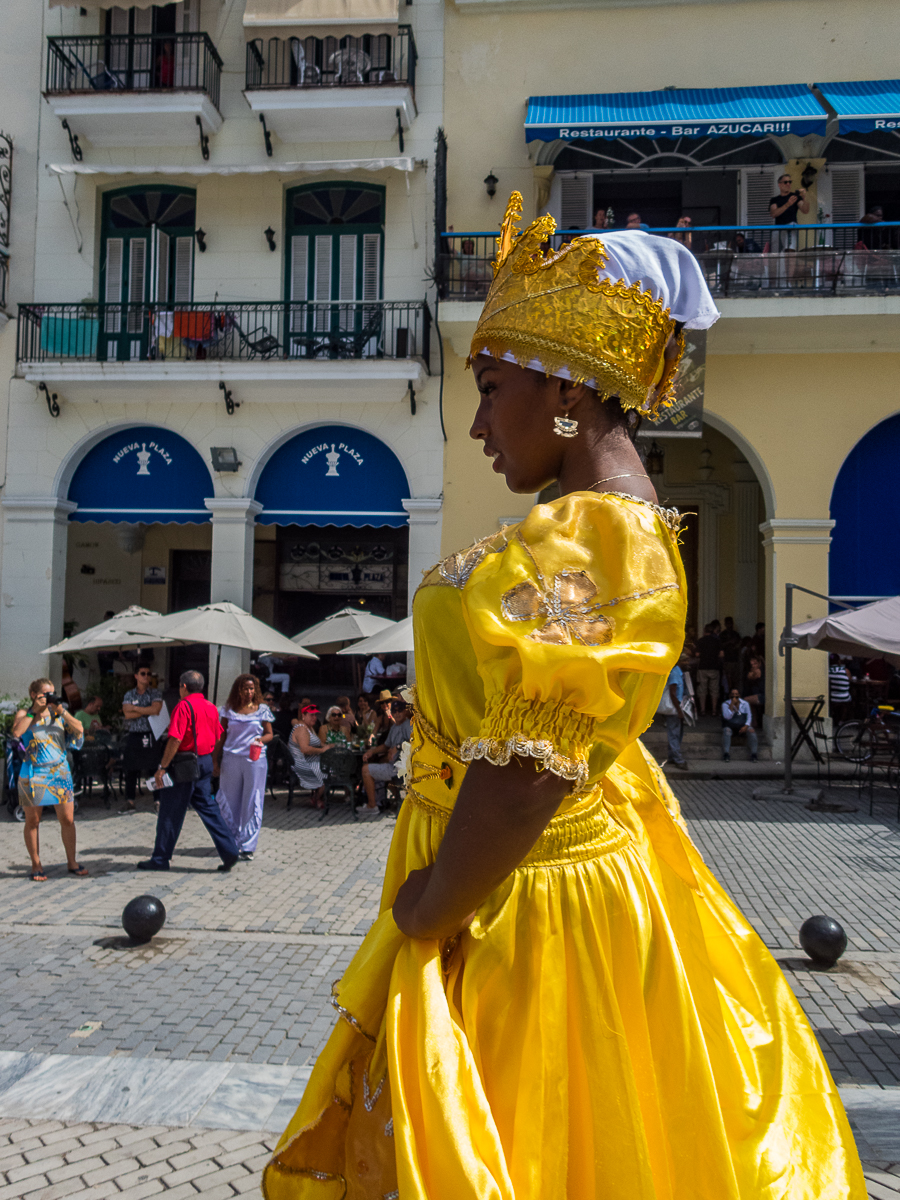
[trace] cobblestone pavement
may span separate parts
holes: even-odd
[[[0,1028],[0,1053],[32,1051],[36,1062],[132,1058],[191,1062],[253,1080],[252,1072],[288,1072],[287,1104],[334,1022],[328,992],[377,912],[383,865],[394,823],[389,818],[353,823],[345,810],[334,810],[324,822],[310,809],[285,810],[284,794],[268,804],[257,858],[224,876],[200,820],[189,814],[171,872],[146,875],[133,870],[152,844],[155,820],[149,809],[121,817],[88,803],[78,815],[79,857],[93,872],[88,880],[67,876],[53,818],[42,827],[47,884],[28,881],[19,824],[0,822],[0,862],[6,921],[0,933],[0,999],[7,1017]],[[900,832],[892,805],[846,813],[811,812],[796,804],[753,801],[751,781],[675,781],[691,831],[707,862],[773,951],[812,1022],[847,1104],[865,1160],[872,1200],[900,1197],[900,1037]],[[192,1126],[95,1123],[26,1120],[8,1111],[0,1120],[0,1198],[147,1195],[219,1197],[255,1191],[270,1133],[204,1129],[202,1110]],[[839,967],[827,972],[811,968],[797,946],[797,930],[805,917],[820,912],[838,917],[851,941]],[[136,949],[121,938],[120,915],[127,900],[145,891],[161,897],[168,910],[167,925],[151,946]],[[205,1175],[177,1176],[179,1154],[209,1167]],[[96,1025],[87,1036],[71,1037],[85,1022]]]

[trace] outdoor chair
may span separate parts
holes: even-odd
[[[328,61],[329,69],[333,74],[333,83],[338,86],[364,83],[371,66],[371,60],[369,55],[358,49],[351,47],[346,47],[331,54]]]
[[[830,789],[832,785],[832,777],[831,766],[832,762],[847,764],[848,759],[837,751],[834,741],[833,733],[829,733],[826,728],[825,719],[820,716],[814,718],[810,730],[820,758],[816,763],[817,775],[817,783],[821,786],[823,782],[823,772],[826,780],[826,786]]]
[[[291,38],[290,43],[292,62],[292,74],[291,83],[297,86],[318,84],[321,80],[321,72],[315,64],[308,62],[303,42],[297,38]]]
[[[268,332],[266,325],[261,325],[246,334],[233,314],[228,314],[227,319],[229,325],[237,334],[241,348],[240,357],[269,359],[279,352],[281,344],[277,337]]]
[[[73,779],[75,790],[80,791],[84,797],[92,797],[95,782],[103,786],[102,798],[107,809],[111,808],[112,789],[110,785],[110,767],[112,752],[109,746],[101,742],[86,742],[81,750],[73,753],[74,768]]]
[[[292,761],[288,748],[279,736],[275,735],[266,747],[267,769],[267,780],[266,785],[274,800],[276,786],[287,787],[289,792],[287,807],[290,807],[295,779],[292,770]]]
[[[354,821],[356,818],[356,791],[358,779],[358,764],[357,757],[352,751],[341,746],[334,746],[321,755],[320,762],[326,780],[322,818],[327,814],[330,803],[338,792],[346,795]]]

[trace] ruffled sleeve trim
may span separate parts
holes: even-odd
[[[576,791],[586,784],[589,772],[588,759],[592,747],[598,741],[601,722],[588,715],[577,712],[563,703],[534,700],[517,693],[501,693],[490,699],[478,737],[465,739],[461,748],[461,757],[466,762],[483,759],[495,765],[507,765],[513,756],[530,757],[538,762],[540,770],[546,770],[576,784]]]

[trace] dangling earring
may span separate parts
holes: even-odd
[[[573,438],[577,436],[578,432],[578,420],[570,418],[557,416],[554,419],[554,433],[561,437],[568,438]]]

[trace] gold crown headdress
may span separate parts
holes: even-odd
[[[591,381],[602,394],[618,396],[623,408],[634,408],[654,419],[672,402],[668,393],[684,344],[682,340],[676,357],[665,362],[663,353],[676,324],[665,305],[639,284],[600,277],[609,256],[600,237],[582,236],[545,255],[542,246],[556,230],[556,222],[549,214],[536,219],[522,234],[515,228],[522,215],[522,194],[512,193],[497,243],[493,280],[471,346],[471,357],[485,351],[498,358],[509,352],[522,368],[536,361],[548,376],[565,368],[574,382]]]

